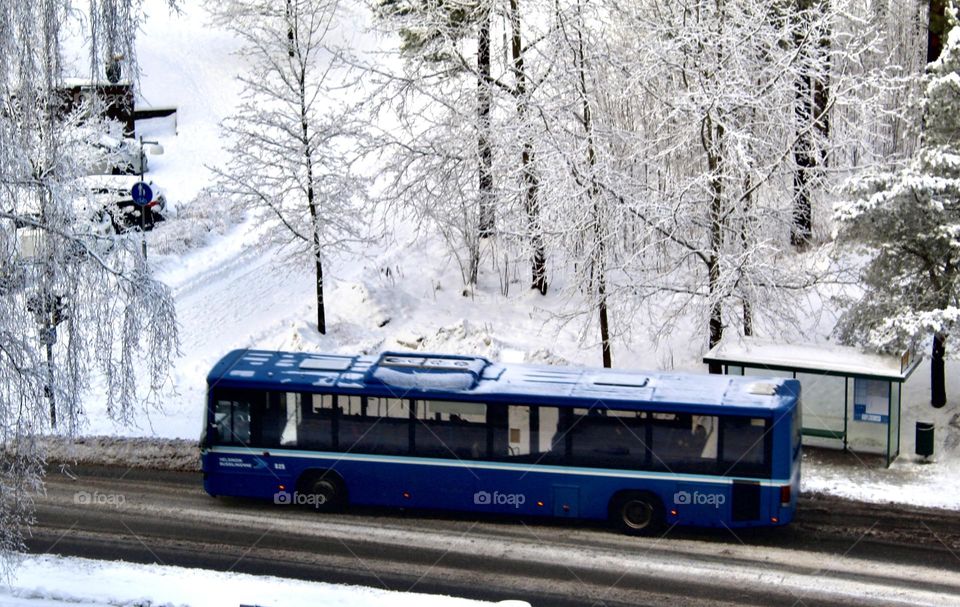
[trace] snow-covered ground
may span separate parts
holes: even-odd
[[[210,183],[208,165],[228,163],[217,124],[237,107],[239,87],[234,78],[244,66],[234,53],[238,44],[229,34],[211,25],[196,3],[184,6],[179,14],[168,13],[165,0],[147,0],[148,19],[139,42],[142,105],[177,107],[177,118],[139,122],[139,134],[162,143],[166,153],[150,158],[150,178],[165,188],[171,210],[169,220],[148,236],[150,261],[158,277],[173,289],[181,328],[182,353],[161,396],[162,408],[142,418],[137,428],[115,426],[102,412],[101,396],[94,390],[87,401],[88,435],[155,437],[195,440],[200,430],[206,374],[215,361],[232,348],[252,347],[354,353],[413,348],[431,351],[481,354],[493,359],[596,365],[601,361],[596,338],[581,339],[582,324],[556,322],[567,303],[555,287],[546,298],[513,284],[508,298],[501,295],[500,279],[487,265],[474,292],[464,297],[456,264],[438,240],[416,240],[403,233],[355,258],[334,258],[328,266],[328,334],[322,337],[314,329],[313,283],[309,264],[295,265],[274,250],[254,247],[263,228],[255,218],[239,217],[219,200],[197,195]],[[219,605],[481,605],[474,601],[207,571],[40,556],[26,558],[10,586],[0,586],[0,604],[27,607],[124,605],[128,604]],[[888,470],[852,458],[839,461],[808,457],[804,467],[803,488],[872,501],[894,501],[930,506],[960,508],[960,426],[956,402],[960,397],[960,365],[952,362],[948,369],[950,406],[940,411],[929,408],[929,368],[924,364],[905,386],[901,458]],[[678,331],[657,349],[647,341],[645,327],[635,327],[632,342],[615,346],[614,361],[619,368],[672,368],[702,373],[703,338],[692,326]],[[939,437],[933,464],[918,464],[912,456],[914,422],[935,421]],[[144,448],[142,442],[131,442],[128,451],[168,459],[178,468],[191,465],[183,454],[190,442],[166,444],[163,450]],[[126,446],[112,442],[109,448],[122,453]]]
[[[403,593],[370,588],[168,566],[135,564],[43,555],[26,557],[9,585],[0,584],[0,605],[7,607],[62,607],[69,604],[79,607],[106,607],[164,605],[182,607],[236,607],[240,605],[256,605],[264,607],[407,607],[481,607],[492,603],[442,596],[413,593]],[[498,605],[516,607],[530,607],[526,602],[508,601]]]
[[[177,107],[177,117],[139,122],[138,134],[161,142],[166,153],[150,158],[150,177],[167,191],[170,219],[147,236],[154,272],[174,291],[182,340],[182,355],[170,371],[172,381],[161,393],[162,408],[142,418],[136,427],[116,427],[104,414],[101,395],[94,390],[87,400],[87,435],[155,437],[195,440],[200,432],[206,374],[215,361],[231,349],[247,347],[352,353],[404,349],[478,354],[501,360],[598,365],[601,359],[597,338],[582,339],[582,324],[556,321],[568,303],[555,287],[546,298],[525,290],[519,279],[507,297],[501,295],[500,277],[486,264],[477,289],[465,297],[456,264],[439,240],[415,240],[401,230],[393,239],[352,258],[334,258],[327,266],[328,335],[317,334],[310,264],[295,265],[274,250],[255,247],[262,225],[254,218],[239,217],[219,200],[200,195],[212,176],[207,166],[229,162],[217,124],[236,110],[240,88],[234,78],[243,68],[235,38],[212,25],[198,3],[185,4],[180,13],[169,13],[166,0],[145,0],[148,16],[138,44],[142,73],[140,105]],[[134,604],[213,605],[481,605],[474,601],[170,567],[134,565],[43,556],[27,558],[10,586],[0,586],[0,604],[22,607],[49,607],[70,604],[97,606]],[[960,364],[951,362],[948,368],[950,406],[938,411],[929,407],[929,366],[923,365],[905,386],[900,459],[889,469],[863,464],[853,457],[840,462],[808,457],[803,470],[803,488],[872,501],[890,501],[960,509]],[[703,333],[688,325],[655,349],[641,325],[634,328],[632,342],[615,345],[614,362],[617,367],[705,372]],[[913,427],[917,420],[937,423],[937,453],[932,464],[919,464],[913,456]],[[183,442],[153,455],[183,460]],[[375,44],[360,32],[343,31],[340,38],[354,37],[360,47]]]
[[[499,276],[486,265],[477,290],[465,297],[461,291],[458,268],[438,240],[413,240],[402,233],[357,257],[330,259],[327,287],[328,335],[318,335],[312,325],[315,313],[310,265],[294,265],[274,250],[254,247],[262,226],[253,218],[236,217],[219,201],[196,197],[211,179],[207,165],[228,162],[216,124],[235,110],[239,88],[233,77],[242,69],[235,40],[212,25],[197,4],[185,5],[181,14],[169,14],[164,0],[147,0],[149,17],[138,45],[142,69],[142,104],[178,107],[177,118],[138,123],[139,133],[162,142],[166,154],[151,158],[151,177],[165,188],[172,210],[169,221],[147,236],[156,275],[174,290],[181,329],[183,355],[171,370],[172,382],[162,394],[162,411],[154,411],[135,428],[114,426],[102,413],[100,394],[89,394],[87,434],[195,439],[199,434],[206,371],[230,349],[247,347],[352,353],[405,348],[484,355],[489,358],[596,365],[601,361],[596,338],[581,339],[582,323],[561,324],[556,320],[567,304],[556,288],[545,298],[514,284],[508,297],[501,296]],[[960,363],[948,364],[950,406],[938,411],[929,406],[929,367],[923,364],[905,385],[900,459],[889,470],[860,464],[855,458],[836,464],[810,458],[804,469],[804,488],[873,501],[891,501],[960,508]],[[614,365],[626,368],[666,368],[704,373],[702,332],[692,327],[676,331],[668,342],[653,346],[644,327],[634,327],[632,342],[615,346]],[[932,464],[918,464],[913,456],[913,427],[917,420],[937,423],[937,453]]]

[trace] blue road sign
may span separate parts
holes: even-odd
[[[139,206],[144,206],[150,203],[153,198],[153,192],[149,185],[142,181],[132,185],[131,192],[132,198],[134,203]]]

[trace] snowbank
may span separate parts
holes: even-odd
[[[9,585],[0,585],[0,604],[9,607],[106,607],[159,605],[183,607],[236,607],[240,605],[257,605],[263,607],[407,607],[481,607],[492,603],[434,595],[395,592],[377,589],[288,579],[167,566],[135,564],[43,555],[26,557]],[[530,607],[528,603],[511,601],[499,604],[517,607]]]

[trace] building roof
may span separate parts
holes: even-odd
[[[732,340],[723,340],[703,357],[704,363],[716,363],[782,371],[791,370],[845,376],[857,376],[882,379],[898,382],[906,381],[920,360],[907,352],[900,356],[873,353],[854,347],[836,345],[784,344],[751,337],[742,337]]]
[[[702,407],[704,414],[719,414],[718,408],[768,413],[791,405],[799,391],[799,383],[789,379],[688,374],[577,367],[495,363],[480,357],[419,353],[386,353],[370,356],[354,356],[251,350],[236,350],[225,356],[208,375],[208,386],[349,394],[362,389],[364,394],[409,398],[447,398],[493,402],[517,402],[590,408],[599,402],[615,408],[634,409],[653,404],[666,411],[679,407]]]

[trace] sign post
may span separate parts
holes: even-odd
[[[140,162],[139,171],[140,181],[133,186],[131,190],[131,195],[135,204],[140,207],[142,244],[142,251],[145,260],[147,255],[145,236],[145,217],[148,206],[153,199],[153,192],[149,185],[143,181],[143,177],[145,170],[144,144],[151,145],[150,154],[163,154],[163,149],[157,141],[146,141],[140,136],[139,154]]]
[[[131,189],[131,194],[134,204],[140,208],[141,224],[142,251],[145,259],[147,255],[145,236],[145,217],[147,209],[147,205],[152,201],[153,195],[152,189],[147,183],[140,181],[133,185]]]

